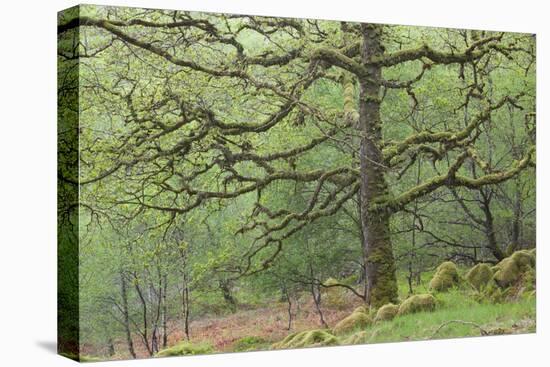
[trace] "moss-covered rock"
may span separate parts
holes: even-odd
[[[507,300],[512,301],[517,300],[521,298],[529,298],[529,295],[535,290],[536,286],[536,274],[535,269],[529,267],[526,271],[523,272],[519,280],[512,286],[507,289]]]
[[[236,341],[233,345],[233,351],[238,352],[257,350],[262,349],[267,346],[267,341],[261,337],[253,336],[246,336]]]
[[[383,306],[377,311],[375,319],[376,322],[381,321],[388,321],[393,319],[397,314],[399,310],[399,306],[391,303],[390,303]]]
[[[457,267],[454,263],[450,261],[446,261],[439,265],[429,285],[430,289],[437,292],[444,292],[455,286],[459,284],[460,280]]]
[[[493,278],[498,285],[502,288],[506,288],[511,286],[518,282],[522,277],[522,275],[530,269],[535,268],[535,257],[527,250],[521,250],[515,252],[510,256],[499,262],[495,267],[495,271]]]
[[[522,286],[524,287],[524,291],[526,292],[530,292],[535,290],[536,288],[536,273],[535,269],[531,268],[524,272],[522,279]]]
[[[536,262],[535,256],[533,252],[530,250],[521,250],[514,252],[511,256],[518,264],[518,265],[523,267],[528,266],[532,268],[535,268]]]
[[[204,343],[195,344],[185,341],[183,341],[169,348],[164,349],[160,351],[155,355],[156,357],[179,356],[189,355],[206,354],[214,352],[213,348],[210,344]]]
[[[466,274],[465,277],[469,284],[477,290],[479,291],[485,288],[489,283],[492,279],[493,275],[493,272],[490,265],[484,263],[480,263],[471,268]]]
[[[410,297],[403,301],[399,307],[398,315],[402,315],[420,312],[429,312],[434,310],[436,306],[436,300],[434,296],[430,294],[421,294],[417,295],[414,295]]]
[[[367,314],[367,315],[370,314],[370,310],[371,311],[368,305],[365,304],[365,305],[358,306],[358,307],[354,309],[353,313],[357,312],[361,312]]]
[[[365,331],[360,331],[358,332],[350,335],[342,340],[341,344],[344,345],[363,344],[368,342],[369,335],[370,334]]]
[[[350,314],[350,315],[343,319],[334,326],[333,331],[334,335],[340,335],[348,333],[354,330],[363,329],[371,325],[373,322],[372,318],[364,312],[354,312]]]
[[[272,345],[272,349],[282,349],[295,348],[312,347],[321,346],[338,345],[339,343],[337,338],[328,330],[322,329],[316,330],[304,331],[291,334],[281,341]]]

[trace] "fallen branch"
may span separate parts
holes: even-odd
[[[436,331],[432,334],[431,338],[433,338],[445,327],[451,324],[455,323],[472,326],[477,328],[480,330],[480,334],[483,336],[489,335],[489,333],[478,324],[473,322],[460,320],[452,320],[445,322],[438,327]]]

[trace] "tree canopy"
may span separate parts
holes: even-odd
[[[112,313],[123,329],[136,328],[151,353],[158,351],[161,308],[171,306],[162,296],[216,290],[231,304],[235,283],[287,291],[313,288],[313,297],[331,286],[325,279],[356,275],[362,285],[341,282],[335,286],[349,289],[368,304],[379,306],[398,299],[397,278],[403,272],[411,280],[443,258],[470,263],[500,261],[514,250],[534,245],[535,175],[535,38],[531,34],[419,27],[145,9],[82,6],[59,16],[60,114],[68,118],[78,113],[78,159],[78,176],[59,167],[62,186],[79,187],[81,280],[86,304],[92,309],[116,306]],[[154,317],[140,326],[131,326],[133,303],[142,304],[144,317]],[[72,94],[62,94],[77,88],[77,108]],[[76,210],[70,204],[61,211]]]

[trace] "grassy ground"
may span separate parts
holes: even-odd
[[[464,337],[471,336],[508,334],[536,332],[535,298],[525,298],[515,302],[498,304],[484,303],[478,303],[461,290],[454,290],[450,292],[437,295],[439,304],[434,312],[417,313],[398,317],[391,321],[377,323],[362,331],[361,335],[357,335],[356,343],[372,343]]]
[[[515,301],[502,303],[478,302],[471,289],[463,287],[444,293],[436,294],[437,304],[435,311],[400,316],[391,321],[378,322],[364,329],[354,331],[338,337],[339,344],[357,344],[391,342],[490,335],[497,335],[536,332],[536,310],[535,297],[522,297]],[[251,310],[234,314],[225,318],[207,321],[203,324],[197,324],[200,341],[216,340],[214,350],[220,352],[270,349],[271,343],[282,340],[289,333],[284,326],[286,322],[283,305],[274,305],[272,309]],[[307,308],[313,306],[304,304],[293,328],[292,333],[320,328],[315,313]],[[352,307],[335,311],[328,307],[324,311],[329,315],[328,320],[330,328],[352,311]],[[243,348],[240,339],[250,338],[258,341]],[[426,292],[425,286],[419,286],[416,293]],[[408,297],[405,291],[401,299]],[[401,288],[407,290],[403,284]],[[209,331],[215,331],[214,335]]]

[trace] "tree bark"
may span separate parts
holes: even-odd
[[[140,333],[144,345],[149,355],[152,356],[153,352],[149,344],[148,335],[148,317],[147,302],[139,285],[138,278],[134,272],[134,286],[137,293],[139,297],[142,307],[143,329]]]
[[[511,250],[515,250],[519,248],[523,245],[521,237],[522,227],[522,219],[523,215],[522,202],[521,187],[520,183],[519,178],[516,177],[514,181],[515,185],[514,205],[513,212],[514,213],[513,217],[511,239]]]
[[[382,202],[389,197],[388,187],[384,176],[385,172],[381,151],[382,135],[380,112],[381,66],[369,62],[372,58],[381,56],[384,52],[381,42],[382,26],[374,24],[362,24],[363,42],[361,53],[363,64],[367,72],[364,77],[359,78],[360,92],[359,125],[361,137],[360,152],[361,194],[361,218],[365,258],[365,268],[367,279],[367,290],[366,301],[376,308],[386,303],[397,301],[397,288],[395,264],[390,235],[390,213],[384,210],[373,210],[371,204]]]
[[[487,238],[487,247],[498,261],[500,261],[506,257],[506,255],[502,250],[498,244],[498,241],[496,235],[496,230],[494,226],[494,220],[490,205],[491,201],[492,194],[487,192],[483,189],[480,190],[481,200],[481,208],[483,212],[485,217],[484,224],[485,231]]]
[[[128,348],[130,354],[135,360],[136,356],[131,333],[129,316],[128,303],[128,297],[127,282],[124,274],[121,270],[120,274],[121,284],[121,293],[123,314],[125,331]]]
[[[167,321],[168,316],[167,297],[167,289],[168,291],[167,282],[167,276],[168,275],[164,274],[163,279],[164,279],[163,286],[162,298],[163,310],[163,319],[162,323],[163,333],[162,346],[163,348],[167,348],[167,343],[168,345],[167,338],[168,334]]]

